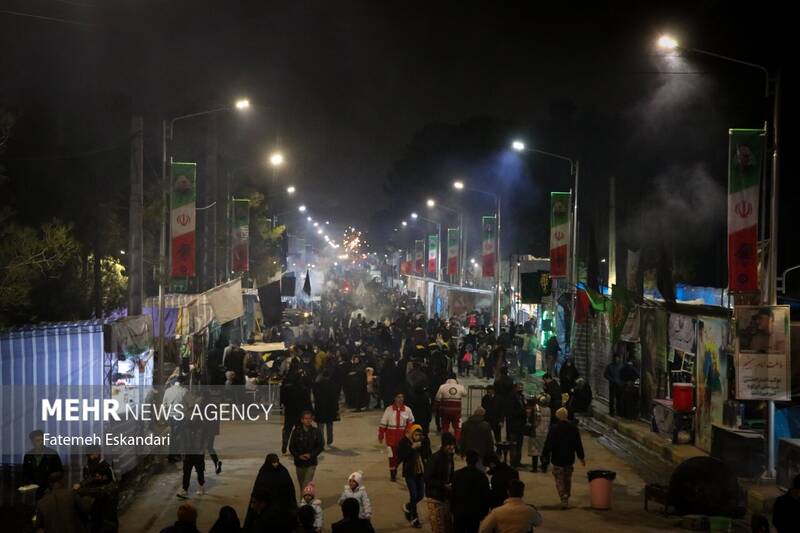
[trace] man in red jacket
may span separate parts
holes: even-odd
[[[414,416],[410,408],[404,404],[404,395],[401,393],[395,394],[394,403],[386,408],[381,420],[378,431],[378,438],[381,443],[386,442],[389,461],[390,475],[391,481],[396,481],[396,477],[398,464],[398,446],[404,437],[406,427],[414,422]]]

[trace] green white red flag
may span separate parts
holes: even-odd
[[[171,165],[171,217],[170,222],[171,244],[171,277],[195,277],[196,269],[196,163],[174,162]]]
[[[447,274],[450,276],[455,276],[458,272],[459,248],[459,228],[448,228],[447,233]]]
[[[429,273],[436,273],[437,269],[439,250],[438,239],[439,241],[439,235],[432,234],[428,236],[428,262],[427,269]]]
[[[482,252],[482,277],[495,277],[496,249],[496,220],[495,216],[484,216],[482,219],[482,233],[483,237]]]
[[[758,282],[758,228],[760,181],[763,167],[765,147],[765,130],[741,129],[730,129],[729,134],[728,205],[728,281],[730,293],[754,293],[759,291]]]
[[[232,245],[231,249],[232,257],[232,270],[237,273],[249,271],[249,200],[245,199],[235,199],[232,203],[233,218],[232,237]]]
[[[569,215],[571,194],[567,192],[551,192],[551,216],[550,239],[550,278],[555,279],[566,278],[569,261],[570,227],[570,219]]]
[[[425,244],[424,240],[415,240],[415,259],[414,272],[421,275],[424,271],[424,252]]]

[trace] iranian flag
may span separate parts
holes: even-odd
[[[196,198],[196,163],[172,162],[171,167],[171,217],[170,221],[171,237],[171,277],[195,277],[196,247],[196,222],[195,218]]]
[[[570,219],[569,215],[571,194],[567,192],[551,192],[551,217],[550,240],[550,275],[551,279],[567,278],[570,236]]]
[[[437,266],[438,260],[439,250],[438,241],[440,236],[432,234],[428,236],[428,262],[427,269],[429,273],[437,273]]]
[[[729,134],[728,210],[728,281],[730,293],[758,293],[758,254],[757,250],[760,182],[764,158],[765,134],[764,130],[741,129],[730,129]]]
[[[455,276],[458,272],[459,246],[459,228],[448,228],[447,233],[447,274],[450,276]]]
[[[233,219],[232,236],[232,270],[235,272],[249,272],[249,200],[245,199],[237,199],[232,202]]]
[[[482,219],[482,233],[483,237],[482,252],[482,277],[495,277],[496,247],[496,218],[493,216],[484,216]]]

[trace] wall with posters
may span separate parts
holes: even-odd
[[[667,313],[662,309],[642,307],[640,319],[641,329],[640,337],[641,341],[642,357],[641,386],[641,398],[642,412],[646,417],[651,409],[653,399],[666,398],[667,368]]]
[[[710,452],[712,442],[712,424],[722,425],[724,403],[729,398],[728,383],[728,368],[730,356],[729,347],[729,338],[730,330],[728,321],[724,319],[704,317],[699,317],[697,327],[696,390],[696,407],[695,424],[696,430],[695,445],[703,451]]]
[[[740,306],[735,309],[736,331],[736,369],[737,399],[748,400],[754,399],[784,401],[791,399],[790,352],[790,327],[788,306],[766,306],[758,307]]]

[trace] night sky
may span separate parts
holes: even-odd
[[[605,245],[608,177],[616,176],[622,241],[633,248],[659,232],[676,255],[707,255],[695,263],[696,284],[724,285],[726,161],[728,127],[760,127],[766,115],[760,72],[695,55],[668,61],[651,47],[661,31],[672,31],[685,43],[784,71],[783,103],[782,266],[798,263],[790,205],[797,193],[791,94],[795,88],[782,4],[711,1],[626,3],[532,2],[227,2],[70,0],[5,0],[0,9],[79,22],[72,24],[0,13],[1,65],[0,104],[19,111],[19,122],[6,154],[18,209],[33,217],[37,188],[53,178],[38,160],[48,156],[110,150],[108,180],[127,180],[126,136],[132,112],[145,114],[146,179],[155,180],[160,169],[160,118],[227,104],[245,94],[257,108],[246,117],[220,116],[220,170],[257,165],[276,145],[286,153],[289,163],[275,178],[282,184],[294,183],[302,193],[300,200],[321,216],[368,229],[374,242],[387,242],[400,219],[431,195],[450,204],[460,203],[448,186],[457,175],[476,185],[502,192],[507,207],[505,251],[547,253],[547,200],[550,190],[568,190],[570,179],[563,163],[508,153],[508,142],[517,134],[539,148],[581,159],[584,228],[592,227],[601,250]],[[180,125],[175,148],[177,159],[201,158],[207,123],[200,120]],[[463,204],[472,215],[488,214],[492,207],[473,197]],[[50,200],[54,209],[69,203],[70,188],[59,184],[59,198]],[[253,172],[248,179],[256,185],[269,174]]]

